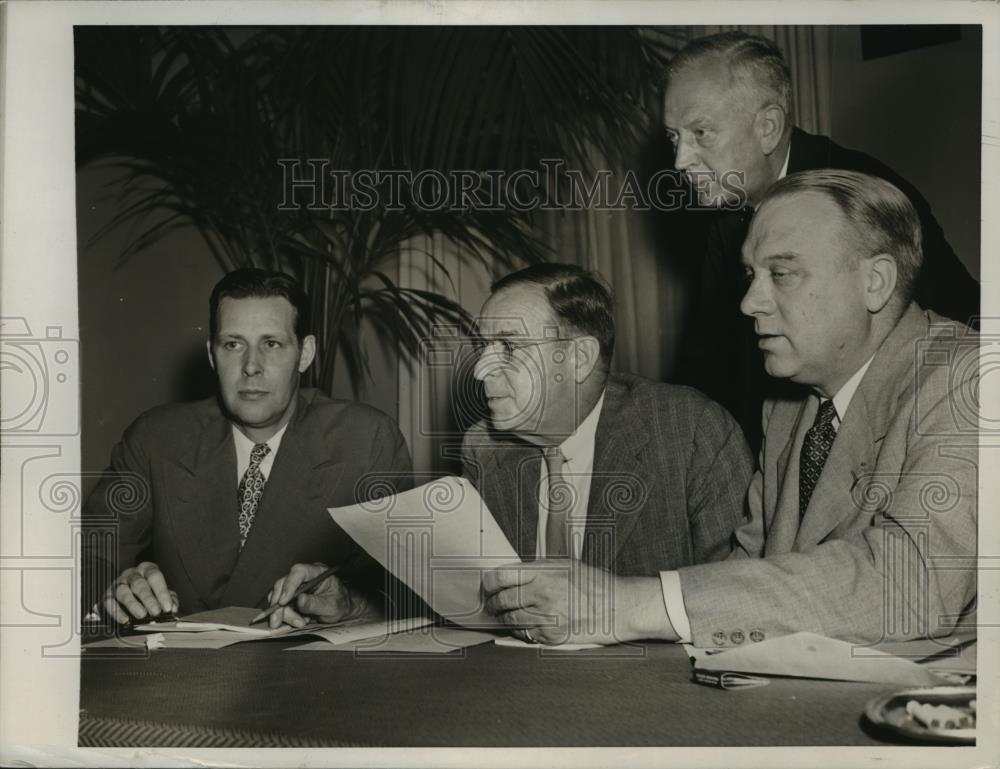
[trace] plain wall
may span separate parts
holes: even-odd
[[[839,26],[832,28],[832,90],[831,97],[832,137],[837,143],[876,157],[916,186],[929,202],[952,247],[975,278],[980,276],[980,245],[981,69],[982,27],[963,25],[959,41],[938,44],[863,61],[859,26]]]

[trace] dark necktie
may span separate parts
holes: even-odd
[[[240,531],[240,549],[244,545],[253,522],[263,491],[266,480],[260,469],[260,464],[270,451],[270,447],[265,443],[258,443],[253,446],[249,465],[239,485],[238,494],[240,505],[238,522]]]
[[[799,492],[800,500],[800,516],[804,516],[814,490],[836,437],[833,420],[838,415],[831,399],[821,403],[812,427],[806,432],[801,449],[800,458]]]
[[[567,525],[575,494],[573,489],[563,476],[563,465],[566,460],[559,447],[548,447],[543,452],[548,474],[548,515],[546,529],[545,551],[547,559],[565,557],[569,556]]]

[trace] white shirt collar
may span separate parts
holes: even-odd
[[[234,439],[237,461],[237,483],[239,483],[249,466],[252,450],[255,444],[234,425],[231,425]],[[270,451],[260,464],[260,469],[265,478],[269,476],[271,468],[288,424],[283,426],[265,443],[269,446]]]
[[[874,357],[873,354],[838,391],[834,396],[832,400],[837,414],[838,421],[842,421],[846,413],[851,401],[871,363]]]
[[[780,180],[786,176],[788,172],[788,168],[790,156],[791,143],[789,142],[785,157],[784,162],[778,176],[778,180]]]
[[[574,432],[563,441],[559,446],[567,463],[571,463],[577,467],[592,465],[595,448],[596,431],[603,405],[604,397],[603,391],[598,401],[587,416]]]

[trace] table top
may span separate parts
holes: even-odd
[[[691,682],[690,664],[681,646],[656,643],[573,652],[502,647],[488,644],[443,654],[392,656],[341,651],[293,651],[290,638],[238,644],[221,650],[159,650],[144,657],[84,655],[81,665],[80,745],[205,746],[671,746],[886,745],[862,723],[865,702],[894,688],[888,685],[773,678],[766,687],[724,691]]]

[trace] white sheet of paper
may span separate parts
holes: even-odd
[[[356,642],[360,640],[412,631],[430,624],[433,620],[423,617],[401,620],[384,620],[354,624],[338,625],[315,630],[308,634],[318,636],[331,645],[338,645]]]
[[[331,516],[348,534],[385,568],[406,584],[443,617],[467,627],[497,627],[503,624],[484,611],[480,577],[484,571],[520,560],[473,485],[460,477],[444,477],[403,493],[352,506],[329,509]]]
[[[505,636],[495,639],[494,645],[515,648],[520,648],[537,650],[544,649],[548,652],[550,651],[569,652],[582,650],[603,648],[601,644],[587,643],[568,643],[556,645],[548,645],[534,644],[526,642],[514,637]]]
[[[492,642],[495,638],[495,634],[448,627],[435,627],[431,628],[419,628],[386,636],[357,639],[345,643],[331,644],[320,641],[290,648],[285,651],[351,651],[359,654],[430,653],[447,653],[456,649]]]
[[[851,643],[807,632],[800,632],[717,652],[685,645],[685,649],[696,668],[708,670],[848,681],[875,682],[907,686],[931,686],[941,682],[931,671],[912,661],[869,649],[863,657],[855,653],[857,646]]]

